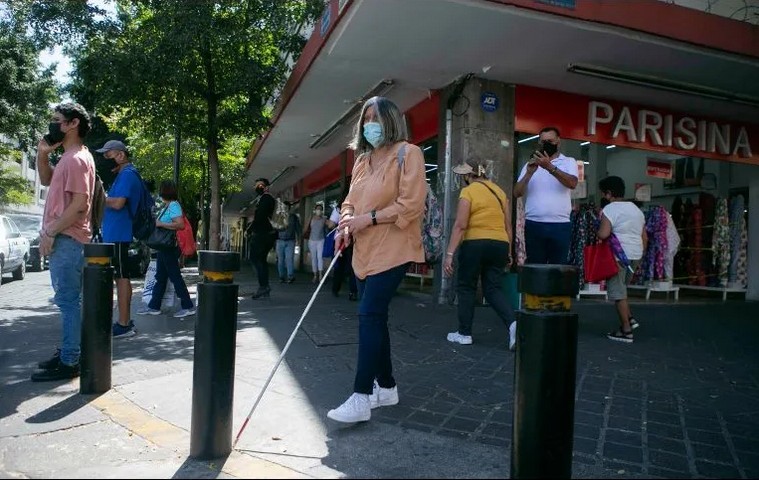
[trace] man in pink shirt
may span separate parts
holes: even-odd
[[[48,257],[55,304],[59,307],[62,323],[62,336],[61,347],[52,359],[39,363],[40,370],[32,374],[31,381],[51,381],[79,377],[79,361],[81,337],[81,292],[82,272],[84,264],[83,245],[89,242],[91,237],[90,215],[95,177],[95,168],[93,158],[83,141],[91,126],[89,115],[80,104],[64,103],[56,107],[52,116],[48,133],[38,144],[37,165],[42,185],[49,186],[40,234],[40,255]],[[49,162],[49,155],[61,145],[64,151],[54,168]]]

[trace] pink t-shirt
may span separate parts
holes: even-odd
[[[60,233],[67,235],[82,243],[89,243],[92,235],[90,223],[90,216],[95,176],[95,169],[93,157],[87,148],[82,145],[81,149],[64,152],[58,164],[54,167],[51,181],[46,198],[43,220],[43,228],[47,230],[51,227],[53,223],[61,217],[65,209],[71,202],[74,194],[87,194],[87,205],[86,212],[70,226]]]

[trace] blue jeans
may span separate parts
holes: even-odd
[[[156,253],[156,282],[153,288],[152,296],[148,305],[149,309],[160,310],[162,301],[164,296],[168,280],[171,280],[174,286],[175,292],[180,300],[182,309],[193,309],[193,304],[180,270],[178,263],[179,251],[177,247],[169,250],[158,250]]]
[[[83,244],[66,235],[57,235],[54,241],[53,250],[48,258],[51,281],[54,292],[54,302],[60,310],[62,325],[62,339],[60,357],[62,363],[69,366],[79,363],[81,336],[81,326],[82,274],[84,265]]]
[[[531,221],[527,220],[525,223],[525,233],[526,263],[531,264],[567,264],[571,239],[572,227],[570,222],[562,223],[548,223]]]
[[[392,374],[391,348],[388,327],[388,314],[389,304],[398,287],[408,271],[408,264],[403,264],[384,272],[368,276],[363,280],[359,280],[358,285],[361,300],[359,306],[359,341],[357,370],[354,385],[354,393],[371,394],[373,390],[373,383],[376,378],[379,385],[384,388],[393,388],[396,384]]]
[[[276,248],[278,269],[279,277],[282,279],[292,279],[294,276],[294,256],[295,240],[280,240],[278,239],[276,243]]]

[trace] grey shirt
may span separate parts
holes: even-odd
[[[325,227],[326,219],[323,215],[319,217],[315,216],[312,217],[310,225],[311,230],[309,240],[316,241],[323,240],[325,237]]]

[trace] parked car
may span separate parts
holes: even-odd
[[[42,227],[42,216],[31,214],[6,214],[10,219],[15,222],[21,233],[29,242],[30,247],[29,252],[29,257],[27,261],[27,268],[31,271],[41,271],[48,267],[47,257],[41,257],[39,250],[39,244],[40,240],[39,233]]]
[[[151,258],[151,250],[143,241],[133,240],[128,251],[128,261],[130,276],[135,277],[144,277],[148,269]]]
[[[29,255],[29,242],[21,233],[15,223],[7,215],[0,215],[0,278],[3,274],[12,273],[14,280],[23,280],[26,270],[26,265]]]

